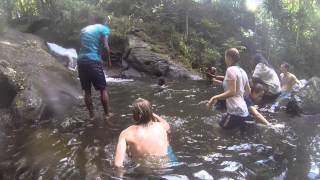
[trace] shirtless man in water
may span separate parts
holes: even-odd
[[[280,69],[282,73],[280,74],[281,84],[281,90],[282,92],[286,92],[290,93],[293,89],[293,87],[295,84],[299,84],[297,85],[301,86],[301,84],[299,80],[297,79],[295,75],[289,72],[289,64],[287,63],[283,63],[282,65],[281,63]]]
[[[170,153],[170,148],[167,134],[170,128],[169,124],[165,120],[159,116],[153,113],[149,101],[139,98],[135,100],[132,106],[133,117],[135,124],[122,131],[119,137],[117,146],[116,150],[114,166],[118,167],[123,167],[123,161],[124,163],[126,153],[131,154],[134,159],[140,159],[144,160],[148,156],[159,157],[163,157],[167,158]]]
[[[297,79],[295,75],[289,72],[289,64],[287,63],[282,63],[280,67],[280,69],[282,73],[280,74],[281,88],[281,92],[280,96],[276,99],[274,104],[271,107],[270,112],[274,112],[277,110],[279,110],[280,105],[288,102],[285,102],[291,97],[291,93],[293,90],[294,85],[297,84],[301,87],[301,82]]]

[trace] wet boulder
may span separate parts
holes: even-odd
[[[181,65],[173,64],[171,64],[169,68],[168,74],[167,76],[175,78],[182,78],[192,80],[201,80],[202,78],[198,75],[192,73],[186,68]]]
[[[14,116],[22,120],[37,120],[50,117],[65,116],[72,107],[78,104],[81,93],[81,89],[76,76],[71,73],[58,62],[54,57],[47,53],[44,42],[39,37],[9,29],[0,38],[0,59],[4,59],[1,64],[0,69],[1,98],[6,96],[6,101],[1,105],[5,108],[10,108],[14,112]]]
[[[138,37],[134,35],[129,35],[128,38],[128,49],[130,49],[130,53],[127,59],[127,62],[133,67],[139,71],[144,72],[148,74],[162,76],[162,75],[166,75],[169,69],[169,64],[167,60],[159,54],[151,51],[151,46]]]
[[[143,40],[142,38],[134,34],[130,34],[127,38],[127,44],[126,48],[128,53],[126,60],[130,66],[139,71],[150,75],[161,76],[165,76],[171,78],[181,78],[194,80],[197,79],[201,79],[201,78],[180,64],[174,63],[171,60],[168,54],[162,54],[154,52],[151,45]]]
[[[313,77],[308,81],[306,85],[295,94],[289,102],[287,106],[287,112],[291,114],[298,114],[302,113],[306,115],[310,115],[319,114],[320,112],[320,78],[318,77]]]
[[[5,60],[0,60],[0,100],[1,98],[0,104],[0,108],[5,108],[10,106],[14,98],[17,93],[17,86],[15,82],[16,75],[16,71],[11,67],[10,68],[10,63]]]

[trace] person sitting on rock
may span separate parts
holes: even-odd
[[[266,119],[257,109],[254,102],[260,102],[261,99],[264,94],[264,89],[263,85],[259,84],[256,84],[251,90],[250,96],[245,98],[245,100],[247,105],[248,111],[249,109],[250,115],[252,115],[255,119],[256,121],[265,125],[270,125],[270,124]]]
[[[126,152],[132,156],[134,160],[138,163],[147,165],[148,163],[157,166],[162,165],[156,163],[165,163],[169,162],[176,161],[176,157],[174,155],[171,147],[168,140],[168,132],[170,128],[169,124],[165,120],[159,116],[152,112],[152,108],[150,102],[141,98],[137,98],[134,102],[132,106],[133,120],[135,121],[135,125],[132,125],[126,129],[122,131],[119,137],[118,142],[116,149],[114,165],[119,168],[123,167],[124,162],[126,154]]]

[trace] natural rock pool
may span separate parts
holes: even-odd
[[[115,114],[112,120],[119,125],[120,129],[110,129],[103,122],[101,118],[90,122],[83,100],[79,100],[79,106],[69,108],[74,112],[73,115],[62,120],[54,119],[39,121],[29,124],[19,123],[0,130],[0,161],[1,179],[36,179],[40,180],[51,179],[106,179],[115,178],[115,170],[112,166],[116,144],[119,133],[133,122],[129,106],[137,97],[142,97],[151,101],[155,112],[165,118],[171,126],[170,141],[179,161],[164,169],[139,168],[131,162],[127,163],[124,179],[263,179],[320,179],[320,116],[312,116],[292,117],[284,113],[271,114],[263,113],[277,128],[267,128],[260,126],[250,125],[249,131],[243,135],[236,131],[224,131],[218,126],[218,122],[223,112],[217,110],[213,112],[206,109],[204,101],[209,99],[219,89],[209,86],[203,81],[180,81],[168,83],[168,88],[160,92],[158,88],[153,87],[149,84],[155,84],[157,80],[137,80],[129,82],[112,82],[108,83],[112,109]],[[102,115],[102,110],[98,94],[95,94],[95,109]],[[1,122],[11,117],[1,116]]]

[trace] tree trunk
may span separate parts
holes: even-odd
[[[187,40],[189,33],[189,12],[187,9],[186,14],[186,33],[185,31],[186,34],[185,35]]]

